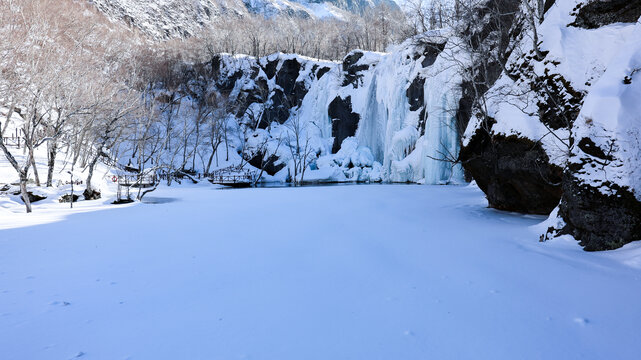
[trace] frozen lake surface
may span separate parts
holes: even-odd
[[[117,206],[98,201],[80,203],[72,212],[63,204],[47,204],[29,216],[0,208],[0,269],[0,358],[5,360],[42,359],[247,359],[270,360],[579,359],[638,359],[641,340],[641,248],[637,243],[613,252],[585,253],[571,240],[538,243],[540,218],[488,210],[483,194],[475,187],[454,187],[391,185],[245,189],[221,192],[208,185],[162,188],[149,196],[147,203]]]

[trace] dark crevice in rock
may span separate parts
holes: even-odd
[[[592,1],[581,3],[574,9],[575,21],[568,26],[579,27],[589,29],[595,29],[607,25],[615,23],[636,23],[641,16],[641,0],[592,0]]]
[[[428,43],[425,47],[423,54],[424,57],[420,65],[424,68],[428,67],[434,64],[439,54],[443,51],[445,47],[445,43],[439,44]]]
[[[334,137],[334,141],[332,149],[332,153],[338,152],[344,140],[348,137],[354,136],[358,127],[358,124],[360,120],[360,115],[352,111],[351,96],[349,96],[344,99],[340,97],[336,97],[330,104],[328,110],[328,114],[332,122],[332,136]]]
[[[321,67],[316,74],[316,78],[319,79],[324,75],[332,69],[329,67]]]
[[[545,0],[544,7],[544,13],[548,13],[546,12],[555,4],[556,0]]]
[[[263,67],[263,71],[264,71],[268,79],[272,79],[275,76],[278,63],[278,59],[274,61],[268,61],[266,65]]]
[[[589,138],[583,137],[577,145],[581,150],[587,154],[598,158],[603,160],[612,161],[613,157],[609,154],[606,154],[603,149],[599,147]]]
[[[281,67],[276,76],[276,84],[282,88],[285,94],[290,94],[293,92],[295,84],[300,72],[301,64],[295,59],[288,59],[282,62]]]
[[[425,135],[426,125],[427,120],[429,115],[426,110],[424,106],[420,111],[419,117],[418,128],[420,136],[424,136]]]
[[[274,121],[276,121],[280,124],[282,124],[289,118],[290,110],[287,98],[283,92],[279,89],[275,89],[269,99],[269,103],[266,107],[263,113],[259,127],[264,129],[268,127],[268,125]]]
[[[340,85],[344,87],[351,84],[354,88],[358,88],[359,84],[359,81],[362,76],[361,72],[369,69],[369,65],[365,64],[357,65],[358,61],[365,55],[362,51],[354,51],[345,57],[343,61],[342,68],[344,73],[344,79],[342,85]]]
[[[410,106],[410,111],[416,111],[420,109],[420,108],[424,106],[424,90],[425,78],[421,77],[422,76],[417,76],[411,83],[406,91],[406,95],[408,99]]]

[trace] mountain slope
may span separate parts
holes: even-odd
[[[155,39],[182,38],[192,36],[218,19],[224,19],[247,16],[251,14],[261,14],[267,17],[283,15],[307,18],[329,18],[344,19],[351,13],[360,13],[366,9],[381,4],[385,4],[393,8],[399,8],[393,0],[358,0],[354,1],[338,0],[314,0],[310,1],[302,0],[194,0],[189,2],[174,0],[86,0],[96,7],[113,21],[125,22],[130,26],[137,28],[147,35]]]

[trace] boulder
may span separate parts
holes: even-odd
[[[483,128],[479,128],[466,146],[461,149],[460,159],[465,169],[476,181],[478,185],[486,195],[490,207],[502,210],[534,214],[549,214],[559,203],[562,193],[561,183],[563,170],[559,167],[550,163],[548,156],[540,144],[524,137],[496,135],[490,135]]]
[[[28,191],[27,194],[30,202],[33,203],[46,199],[47,197],[43,195],[34,193],[30,191]],[[18,191],[13,194],[13,195],[20,196],[20,198],[24,203],[24,200],[22,196],[20,191]]]
[[[59,198],[59,203],[68,203],[72,201],[75,202],[77,202],[79,198],[79,195],[73,194],[66,194]]]
[[[273,154],[267,159],[263,163],[264,153],[258,152],[250,159],[248,161],[249,164],[259,169],[263,168],[266,173],[273,176],[285,167],[285,164],[281,162],[279,164],[279,157]]]
[[[559,214],[565,222],[565,226],[553,235],[559,235],[568,234],[573,236],[586,251],[595,251],[616,249],[632,241],[641,240],[641,204],[629,189],[610,183],[603,183],[609,190],[609,194],[605,194],[598,189],[584,184],[578,179],[574,177],[572,171],[567,171],[564,177],[563,186],[563,197],[559,209]]]
[[[87,200],[96,200],[101,198],[101,192],[97,190],[93,190],[85,189],[85,190],[83,193],[84,199]]]

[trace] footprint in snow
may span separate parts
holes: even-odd
[[[66,306],[64,307],[71,305],[71,303],[66,301],[61,301],[63,302],[58,301],[54,301],[50,303],[50,305],[55,306]]]
[[[579,325],[584,326],[588,325],[590,321],[589,320],[589,319],[577,317],[572,320]]]

